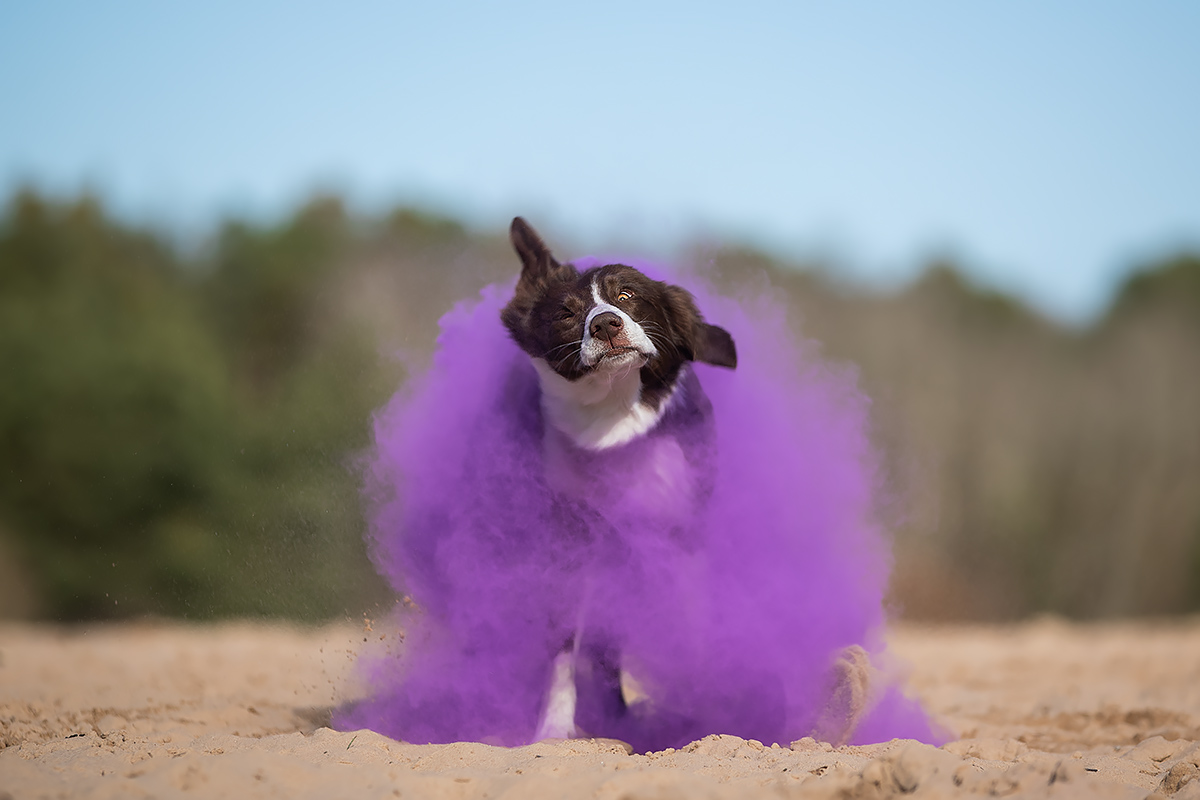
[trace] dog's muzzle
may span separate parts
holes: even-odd
[[[635,356],[648,360],[658,352],[644,330],[624,312],[614,306],[597,305],[587,319],[581,353],[583,363],[589,367],[595,366],[606,358],[622,359]]]

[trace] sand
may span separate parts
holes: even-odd
[[[1179,621],[1078,624],[1046,619],[1012,626],[898,626],[890,636],[892,652],[909,665],[909,686],[954,739],[941,749],[906,741],[836,749],[810,739],[774,745],[713,735],[679,750],[633,756],[614,741],[550,741],[510,750],[479,744],[409,745],[367,731],[337,732],[326,727],[330,707],[362,695],[353,670],[354,653],[382,635],[368,626],[344,624],[312,629],[270,627],[246,623],[200,626],[165,623],[64,628],[23,624],[0,624],[0,799],[35,797],[400,797],[473,798],[807,797],[968,796],[1143,798],[1155,792],[1189,800],[1200,800],[1200,618]]]

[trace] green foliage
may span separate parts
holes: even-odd
[[[199,616],[254,613],[317,618],[363,604],[377,591],[365,561],[352,455],[366,445],[370,411],[385,399],[398,376],[378,361],[369,334],[344,319],[313,327],[321,290],[345,239],[341,210],[328,202],[312,204],[275,231],[231,226],[222,238],[215,265],[183,264],[159,239],[110,222],[92,199],[57,205],[25,192],[13,199],[0,230],[0,371],[7,385],[0,398],[0,534],[16,539],[15,551],[35,577],[43,613],[60,619],[153,613]]]
[[[228,223],[220,234],[213,272],[203,288],[211,319],[235,361],[235,367],[255,386],[266,388],[280,379],[282,374],[295,367],[313,345],[320,293],[350,242],[348,224],[340,202],[328,198],[314,200],[278,228],[254,228],[241,223]]]
[[[385,226],[388,232],[415,249],[422,249],[460,243],[468,236],[466,229],[456,221],[435,216],[419,210],[410,208],[400,208],[391,213],[385,220]]]
[[[148,595],[153,588],[190,573],[190,564],[158,535],[159,524],[188,516],[218,489],[214,445],[230,417],[222,358],[177,282],[169,254],[149,238],[109,226],[92,200],[55,208],[26,193],[15,200],[0,238],[0,370],[8,384],[0,400],[0,456],[7,478],[0,487],[0,507],[6,528],[24,533],[25,555],[40,575],[52,612],[69,616],[102,614],[119,598],[105,599],[105,578],[115,577],[110,589],[126,583],[147,588],[125,597],[135,610],[153,608]]]
[[[1133,273],[1124,283],[1119,291],[1108,315],[1108,322],[1113,323],[1143,313],[1155,314],[1172,313],[1194,325],[1200,326],[1200,255],[1181,253],[1157,263],[1147,265]]]
[[[204,253],[185,259],[159,236],[109,220],[93,198],[56,203],[26,191],[13,197],[0,219],[0,563],[0,604],[32,587],[40,615],[62,619],[161,614],[207,617],[250,614],[317,619],[361,610],[387,596],[365,557],[356,461],[370,444],[369,421],[403,377],[388,352],[419,361],[432,350],[438,315],[488,282],[511,279],[516,265],[503,238],[474,235],[454,221],[403,208],[374,220],[351,219],[336,198],[316,198],[276,225],[225,224]],[[894,497],[885,510],[897,535],[897,600],[916,616],[1007,617],[1048,610],[1081,617],[1200,609],[1200,259],[1186,253],[1143,266],[1124,284],[1106,315],[1090,330],[1070,330],[1046,320],[1013,298],[972,285],[954,264],[936,263],[902,292],[875,295],[831,282],[826,269],[801,269],[749,249],[724,249],[707,258],[710,279],[735,296],[774,291],[825,356],[859,366]]]

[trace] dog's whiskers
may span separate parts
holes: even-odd
[[[672,356],[679,357],[679,349],[665,334],[660,325],[650,320],[636,321],[643,329],[650,341],[663,351],[669,350]],[[656,375],[661,374],[651,365],[651,371]]]
[[[582,372],[583,366],[581,357],[582,351],[581,339],[580,342],[568,343],[578,345],[575,350],[567,353],[555,360],[556,365],[560,367],[569,362],[572,364],[572,368]]]
[[[583,339],[581,338],[573,341],[564,343],[550,349],[546,354],[547,359],[552,354],[557,351],[564,348],[579,345],[577,346],[582,346]]]

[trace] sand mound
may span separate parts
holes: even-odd
[[[900,627],[892,636],[892,651],[911,664],[910,687],[956,739],[941,749],[902,740],[864,747],[835,747],[809,739],[773,746],[729,736],[710,736],[677,750],[630,756],[623,743],[606,740],[552,741],[511,749],[479,744],[409,745],[367,731],[337,732],[325,727],[331,706],[361,696],[352,674],[354,652],[377,633],[350,624],[316,629],[275,628],[245,624],[198,627],[165,624],[76,628],[0,625],[0,797],[552,797],[854,797],[993,795],[1023,797],[1142,798],[1153,792],[1188,800],[1200,799],[1200,619],[1177,622],[1075,625],[1050,620],[1005,627]]]

